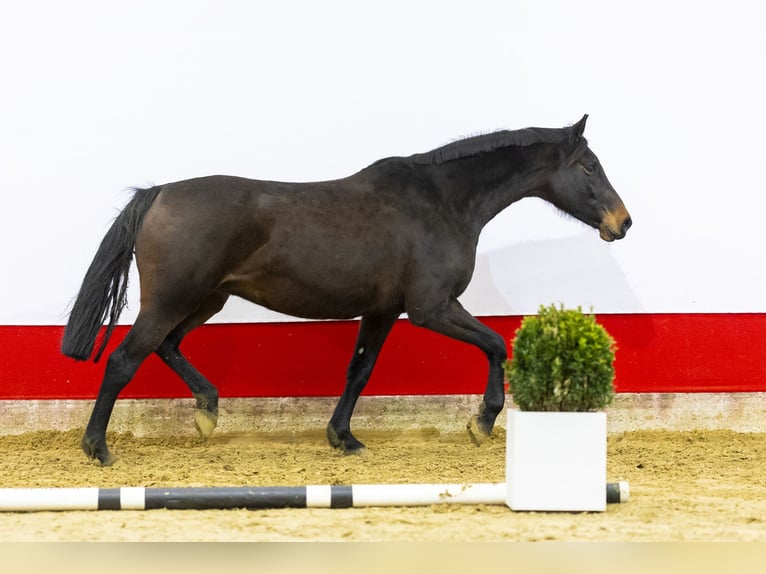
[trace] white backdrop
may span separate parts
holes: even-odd
[[[561,302],[607,312],[766,312],[766,269],[763,252],[763,162],[766,128],[762,7],[756,2],[644,2],[634,5],[605,1],[496,1],[275,2],[159,0],[42,2],[31,0],[0,4],[0,215],[0,325],[62,324],[92,255],[111,220],[129,197],[127,188],[216,173],[257,178],[302,181],[343,177],[384,156],[426,151],[460,136],[502,128],[561,127],[590,114],[586,135],[632,215],[635,225],[624,241],[605,245],[593,230],[563,218],[543,202],[525,199],[490,222],[482,237],[474,280],[461,301],[476,315],[533,313],[541,303]],[[244,302],[232,300],[216,321],[262,321],[286,319]],[[138,308],[136,280],[122,322],[131,322]]]

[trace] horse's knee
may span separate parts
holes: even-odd
[[[507,360],[508,353],[507,352],[507,347],[504,340],[500,335],[493,332],[491,337],[489,337],[488,341],[487,356],[491,363],[500,365]]]

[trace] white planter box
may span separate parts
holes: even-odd
[[[606,507],[606,412],[532,412],[508,410],[506,466],[507,504],[512,510],[547,511],[604,511]]]

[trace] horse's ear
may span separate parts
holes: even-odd
[[[585,114],[577,123],[572,126],[572,136],[575,141],[580,140],[583,136],[587,119],[589,114]]]
[[[571,165],[573,162],[573,158],[575,153],[578,149],[583,139],[583,134],[588,116],[586,113],[580,120],[569,128],[570,130],[564,145],[564,151],[568,158],[567,161],[567,165]]]

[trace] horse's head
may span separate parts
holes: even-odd
[[[600,238],[610,242],[616,239],[622,239],[632,224],[632,220],[620,197],[610,183],[598,159],[588,146],[583,134],[587,118],[586,114],[582,119],[570,128],[570,134],[561,146],[559,159],[560,164],[545,186],[544,198],[562,210],[588,225],[599,230]]]

